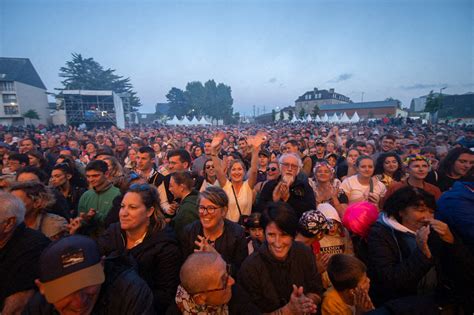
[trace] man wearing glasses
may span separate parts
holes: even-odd
[[[260,314],[258,308],[250,302],[250,298],[243,288],[236,284],[234,279],[231,275],[230,265],[227,265],[218,253],[212,252],[196,252],[189,256],[183,265],[180,272],[180,277],[181,283],[178,288],[175,300],[177,303],[169,308],[167,314]]]
[[[268,202],[276,202],[281,201],[286,202],[293,207],[298,218],[306,211],[316,208],[314,192],[308,182],[308,179],[297,176],[300,171],[302,166],[302,162],[298,154],[291,153],[284,153],[279,160],[280,172],[281,174],[279,178],[268,182],[263,188],[260,196],[259,203],[256,208],[258,212],[262,212]]]

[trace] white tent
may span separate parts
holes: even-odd
[[[201,118],[198,122],[199,125],[211,125],[211,123],[210,123],[207,121],[206,121],[204,117],[201,117]]]
[[[179,121],[179,125],[182,125],[187,126],[191,124],[191,123],[187,117],[188,116],[186,116],[185,115],[183,119]]]
[[[312,120],[311,114],[310,116],[309,113],[306,117],[306,122],[311,122]]]
[[[294,117],[293,115],[292,121],[291,119],[291,123],[295,123],[299,121],[298,120],[295,115]]]
[[[178,119],[176,116],[173,116],[173,118],[169,120],[168,120],[165,122],[169,125],[178,125],[180,121]]]
[[[321,120],[323,122],[328,122],[329,121],[329,117],[328,117],[327,113],[325,113]]]
[[[339,119],[336,113],[335,113],[329,118],[329,122],[336,123],[340,122],[339,121]]]
[[[199,123],[199,122],[195,116],[191,119],[190,124],[193,125],[198,125]]]
[[[319,115],[318,114],[314,120],[316,122],[321,122],[321,119]]]
[[[347,115],[346,112],[344,112],[340,119],[341,124],[342,123],[346,123],[350,122],[350,120]]]
[[[360,121],[360,118],[358,114],[357,113],[356,111],[350,120],[351,123],[356,123]]]

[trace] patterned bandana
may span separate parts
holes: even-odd
[[[185,315],[229,315],[228,306],[226,305],[215,306],[211,305],[199,305],[195,303],[191,295],[179,284],[177,291],[175,299],[178,309]]]
[[[407,167],[411,162],[418,161],[423,161],[427,162],[430,167],[431,165],[431,161],[426,157],[422,155],[416,154],[412,155],[410,155],[405,158],[404,163]]]

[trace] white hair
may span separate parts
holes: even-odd
[[[26,212],[26,208],[21,200],[15,196],[9,193],[4,192],[0,192],[0,219],[4,219],[12,217],[16,217],[16,225],[20,224],[24,221],[24,217]]]
[[[292,157],[296,159],[298,164],[298,167],[301,169],[303,165],[302,161],[299,155],[298,155],[294,153],[283,153],[278,160],[279,164],[282,164],[284,159],[289,158],[287,157]]]

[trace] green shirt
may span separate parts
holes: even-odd
[[[112,207],[112,203],[115,198],[121,194],[119,189],[115,186],[111,185],[108,189],[100,192],[99,193],[92,189],[85,192],[81,197],[79,201],[78,208],[78,213],[87,213],[92,207],[96,212],[95,218],[102,223],[105,219],[108,213]]]

